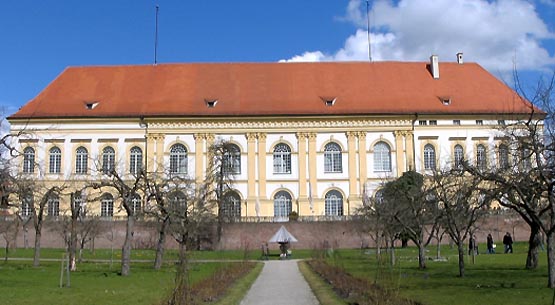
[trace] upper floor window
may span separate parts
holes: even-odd
[[[464,151],[462,146],[457,144],[454,148],[454,167],[457,168],[462,168],[462,163],[464,159]]]
[[[336,143],[332,142],[325,145],[324,151],[324,172],[330,172],[335,173],[342,172],[342,156],[341,147]]]
[[[487,167],[486,150],[485,146],[481,144],[478,144],[476,148],[476,165],[479,171],[485,171]]]
[[[374,145],[374,171],[381,172],[387,172],[391,171],[391,155],[390,148],[388,144],[384,142],[379,142]]]
[[[76,149],[76,163],[75,172],[78,174],[86,174],[88,170],[88,153],[87,149],[83,147],[80,147]]]
[[[131,148],[130,153],[129,172],[132,174],[138,174],[142,169],[142,152],[141,148],[135,146]]]
[[[429,125],[433,125],[433,126],[437,125],[437,120],[430,120],[429,123]]]
[[[420,126],[424,126],[427,125],[427,121],[425,120],[419,120],[419,124]]]
[[[113,196],[107,193],[102,196],[101,203],[101,217],[112,217],[113,215],[113,207],[114,209],[113,200]]]
[[[509,168],[509,150],[507,145],[503,144],[501,144],[498,149],[499,157],[499,168],[505,170]]]
[[[483,125],[483,120],[476,120],[476,125],[481,125],[479,126]]]
[[[343,215],[343,198],[342,194],[338,191],[337,190],[333,190],[326,193],[325,198],[325,215],[330,216],[339,216]]]
[[[273,157],[274,169],[274,173],[291,173],[291,150],[289,146],[285,144],[281,143],[276,145],[274,149]]]
[[[57,147],[52,147],[49,151],[49,173],[60,173],[61,171],[61,150]]]
[[[187,174],[188,167],[188,163],[187,150],[185,146],[181,144],[174,144],[170,149],[170,173]]]
[[[461,121],[459,120],[453,120],[453,125],[461,125]]]
[[[80,216],[81,218],[86,217],[86,206],[83,194],[75,193],[74,192],[73,202],[75,209],[79,218]]]
[[[424,147],[424,169],[427,170],[435,170],[436,168],[436,154],[434,146],[430,144],[426,144]]]
[[[102,172],[105,174],[112,174],[115,168],[115,151],[112,147],[108,146],[103,149],[102,154]]]
[[[238,146],[233,144],[226,145],[223,157],[223,161],[224,171],[231,174],[241,174],[241,152]]]
[[[23,173],[32,173],[34,172],[35,158],[35,151],[34,149],[30,147],[26,147],[23,152]]]

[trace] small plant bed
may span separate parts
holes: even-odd
[[[342,268],[335,266],[328,265],[324,260],[312,260],[307,263],[316,273],[331,285],[333,286],[334,290],[340,297],[344,299],[350,304],[361,304],[359,305],[370,304],[397,305],[418,305],[418,303],[400,297],[392,292],[385,289],[377,285],[371,283],[364,279],[356,278],[346,272]]]
[[[191,289],[191,296],[192,300],[190,304],[194,305],[201,304],[212,303],[218,301],[237,280],[245,276],[257,265],[253,262],[242,262],[240,263],[232,263],[224,265],[210,276],[194,284]]]

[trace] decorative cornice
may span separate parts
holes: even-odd
[[[278,129],[299,129],[303,128],[310,129],[321,129],[325,128],[336,129],[360,129],[362,128],[369,129],[378,127],[411,126],[411,120],[393,120],[353,119],[349,120],[343,119],[335,120],[291,120],[261,121],[222,121],[182,122],[152,122],[148,125],[150,130],[157,129],[181,129],[212,130],[249,129],[261,129],[265,130]]]

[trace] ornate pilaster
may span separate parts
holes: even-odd
[[[357,132],[348,131],[350,132],[346,132],[348,149],[347,148],[348,158],[348,165],[349,187],[349,197],[351,198],[358,197],[357,182],[357,174],[356,170],[357,164],[356,165],[357,147],[356,143],[357,139]],[[348,211],[345,208],[344,211]]]
[[[316,148],[317,133],[307,133],[308,143],[308,163],[309,183],[309,187],[311,188],[310,192],[314,206],[313,207],[315,213],[318,214],[320,209],[315,203],[318,197],[317,176],[317,146]]]
[[[154,134],[154,139],[156,143],[156,172],[161,173],[164,171],[164,158],[163,160],[164,154],[164,143],[165,135],[163,134]]]
[[[259,200],[267,199],[266,188],[266,133],[257,133],[258,143],[258,176],[259,186],[258,184],[259,192]]]
[[[299,199],[298,197],[299,205],[299,213],[302,215],[311,215],[313,211],[312,211],[308,201],[307,188],[307,142],[306,144],[307,137],[307,133],[297,133],[296,135],[298,142],[298,163],[299,185]]]
[[[364,189],[365,185],[368,175],[367,160],[367,153],[366,146],[367,148],[366,137],[367,133],[364,131],[357,132],[358,140],[359,165],[359,170],[360,184],[359,189],[361,193]]]
[[[412,131],[406,131],[405,134],[405,140],[406,158],[407,170],[415,170],[415,166],[414,145],[414,136]]]
[[[392,132],[394,133],[395,141],[396,159],[397,177],[401,177],[402,173],[406,171],[406,163],[404,159],[405,152],[403,142],[406,132],[397,130],[397,131]]]
[[[204,178],[204,155],[205,151],[204,150],[205,146],[204,145],[204,141],[206,138],[206,134],[197,133],[193,134],[193,135],[195,142],[195,179],[197,183],[201,183]]]
[[[156,161],[155,152],[155,146],[156,136],[152,134],[148,134],[144,137],[146,137],[146,141],[145,148],[146,149],[144,162],[146,167],[147,172],[152,173],[154,170]]]
[[[247,143],[247,168],[248,172],[247,191],[247,195],[250,202],[256,200],[256,185],[255,187],[256,179],[256,140],[257,136],[256,133],[246,133]]]

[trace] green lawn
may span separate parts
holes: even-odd
[[[366,278],[399,293],[401,295],[428,305],[441,305],[448,304],[452,305],[513,304],[551,304],[553,296],[553,290],[546,288],[547,281],[546,255],[543,251],[540,255],[540,267],[536,270],[525,270],[524,265],[526,258],[526,244],[520,243],[515,246],[515,254],[477,255],[475,264],[472,264],[468,256],[466,262],[466,275],[463,279],[458,277],[458,262],[455,251],[446,246],[442,247],[442,256],[447,257],[449,261],[443,262],[427,260],[427,270],[419,270],[417,260],[417,248],[397,249],[398,264],[392,268],[386,260],[378,264],[374,251],[346,250],[335,251],[335,256],[329,261],[341,266],[354,276]],[[435,247],[429,247],[428,256],[435,257]]]
[[[171,290],[176,270],[171,266],[167,266],[158,271],[154,270],[150,264],[133,263],[131,275],[127,277],[122,277],[117,274],[118,265],[110,269],[109,264],[88,263],[80,264],[77,271],[71,273],[71,288],[59,288],[60,270],[60,262],[42,262],[41,267],[33,268],[31,262],[5,262],[0,263],[0,287],[1,303],[14,305],[57,304],[71,304],[86,305],[101,304],[105,305],[114,304],[158,304]],[[195,282],[212,274],[223,263],[204,263],[191,265],[191,281]]]

